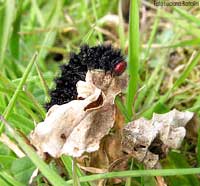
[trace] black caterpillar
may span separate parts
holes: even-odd
[[[85,80],[85,77],[88,70],[95,69],[101,69],[106,72],[110,72],[114,75],[120,76],[126,69],[126,63],[122,54],[120,50],[114,49],[111,45],[105,46],[107,45],[102,45],[91,47],[85,45],[80,48],[80,52],[78,54],[72,53],[70,56],[69,63],[61,66],[61,73],[60,77],[56,78],[55,81],[56,85],[55,89],[50,92],[51,101],[45,105],[47,110],[52,106],[56,104],[61,105],[69,102],[77,98],[76,83],[80,80]]]

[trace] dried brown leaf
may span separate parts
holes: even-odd
[[[47,116],[44,121],[38,124],[30,136],[31,143],[35,146],[40,154],[47,153],[54,157],[60,157],[63,153],[74,157],[79,157],[85,152],[93,152],[98,150],[100,145],[101,140],[104,136],[108,134],[110,130],[113,126],[115,121],[115,111],[114,100],[116,95],[120,93],[126,84],[126,79],[124,80],[118,77],[114,77],[110,74],[107,74],[103,71],[89,71],[86,75],[86,81],[79,81],[77,84],[77,88],[78,96],[79,100],[74,100],[66,104],[58,106],[58,105],[52,107],[47,114]]]
[[[18,144],[16,144],[5,134],[3,132],[0,136],[0,142],[1,142],[9,147],[17,156],[17,157],[21,158],[25,156],[25,155],[22,151],[17,145]]]
[[[185,125],[192,119],[193,113],[188,111],[184,112],[180,112],[175,109],[165,114],[154,114],[152,120],[147,120],[143,118],[134,121],[129,123],[128,125],[124,127],[123,131],[123,135],[122,146],[124,151],[131,155],[137,160],[144,163],[149,169],[155,167],[158,162],[159,158],[164,157],[170,148],[176,149],[180,147],[184,137],[185,137],[186,133]]]
[[[102,169],[94,167],[86,167],[79,165],[78,165],[81,169],[87,172],[98,174],[105,173],[109,171],[106,169]]]
[[[156,180],[157,182],[156,186],[167,186],[167,185],[163,177],[159,176],[156,176]]]

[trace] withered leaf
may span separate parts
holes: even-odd
[[[188,111],[184,112],[180,112],[175,109],[165,114],[154,114],[152,120],[147,120],[143,118],[130,122],[127,126],[124,127],[123,132],[122,147],[125,152],[132,155],[134,158],[140,162],[143,162],[148,168],[152,168],[156,166],[160,157],[164,157],[170,148],[176,149],[179,148],[186,134],[185,125],[193,118],[193,113]]]
[[[38,124],[35,129],[31,132],[30,137],[30,141],[37,149],[39,154],[44,155],[42,154],[47,153],[53,157],[60,157],[63,153],[74,157],[79,157],[85,152],[93,152],[99,149],[99,145],[102,138],[109,133],[109,130],[113,127],[115,120],[115,111],[114,100],[117,94],[119,94],[126,85],[126,80],[122,79],[119,77],[114,77],[110,74],[105,74],[105,71],[99,71],[93,70],[87,72],[86,77],[86,81],[79,81],[77,84],[78,100],[74,100],[66,104],[53,106],[49,111],[44,121]]]

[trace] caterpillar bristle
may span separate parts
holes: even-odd
[[[67,103],[77,98],[76,83],[80,80],[85,80],[85,77],[88,70],[95,69],[100,69],[105,71],[106,72],[110,71],[112,73],[114,69],[115,66],[120,62],[124,60],[124,58],[122,55],[120,50],[115,49],[110,45],[102,45],[91,47],[87,45],[82,45],[78,54],[72,53],[70,55],[69,63],[65,64],[60,67],[61,71],[61,75],[59,77],[55,78],[55,85],[56,83],[55,89],[50,92],[51,99],[49,103],[46,103],[45,107],[47,110],[52,106],[56,104],[60,105],[63,104]]]

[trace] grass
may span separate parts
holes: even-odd
[[[40,171],[35,180],[37,185],[72,185],[81,185],[93,186],[95,180],[113,178],[128,178],[126,185],[155,185],[155,176],[164,176],[169,186],[188,185],[200,185],[199,175],[200,135],[200,130],[198,129],[196,140],[192,142],[185,140],[180,150],[171,152],[166,159],[161,162],[164,169],[154,170],[140,170],[136,168],[132,170],[113,172],[102,174],[85,175],[72,161],[71,157],[63,156],[61,159],[66,175],[61,177],[54,161],[48,164],[41,160],[34,150],[28,145],[22,136],[30,133],[36,124],[45,118],[44,102],[49,99],[48,90],[54,86],[53,78],[58,74],[58,66],[66,62],[70,52],[79,50],[80,44],[86,43],[94,45],[107,41],[111,41],[113,45],[121,47],[128,61],[128,72],[130,76],[125,103],[117,96],[116,103],[127,121],[141,117],[150,118],[153,112],[162,113],[166,112],[173,108],[181,110],[189,110],[195,112],[196,116],[200,117],[200,53],[199,49],[200,35],[199,7],[172,7],[168,9],[156,7],[150,2],[133,0],[130,6],[130,14],[129,25],[123,20],[121,8],[123,1],[94,0],[90,1],[57,1],[31,0],[21,1],[5,0],[0,3],[0,64],[1,68],[0,77],[0,114],[10,123],[3,127],[2,121],[0,131],[5,133],[27,156],[19,159],[4,143],[0,142],[0,185],[10,186],[27,185],[33,170],[37,167]],[[119,22],[117,26],[107,26],[100,24],[102,17],[110,13],[119,14]],[[58,54],[64,54],[65,59],[58,63],[53,59]]]
[[[9,102],[8,106],[6,107],[4,112],[3,115],[6,120],[9,116],[9,115],[11,112],[16,101],[20,91],[21,91],[22,88],[27,78],[34,63],[36,59],[37,55],[37,53],[36,53],[31,60],[24,73],[19,84],[16,89],[16,90],[13,95]],[[2,132],[2,124],[0,127],[0,132]]]
[[[130,11],[129,30],[129,39],[128,58],[128,64],[129,82],[127,90],[126,101],[126,102],[128,114],[129,114],[131,118],[133,116],[133,112],[135,113],[132,109],[135,96],[138,88],[139,76],[138,72],[139,70],[139,54],[140,56],[139,49],[140,44],[139,42],[140,38],[139,29],[139,5],[137,0],[133,1],[131,1],[130,6]]]
[[[194,174],[198,174],[200,173],[200,169],[198,168],[192,168],[188,169],[174,169],[156,170],[143,170],[131,171],[113,172],[103,174],[93,175],[82,177],[80,177],[80,182],[94,181],[95,180],[102,179],[106,179],[116,177],[120,178],[131,177],[129,176],[133,177],[150,176],[174,176],[185,175]],[[70,180],[65,183],[69,184],[72,184],[73,182],[74,181]]]
[[[7,129],[8,129],[8,134],[12,136],[15,139],[19,146],[26,154],[35,165],[48,180],[51,184],[60,186],[64,186],[65,185],[65,181],[53,170],[41,159],[31,147],[27,144],[26,143],[22,137],[20,137],[20,135],[10,127],[10,126],[5,120],[1,118],[1,119],[4,123],[5,124]]]

